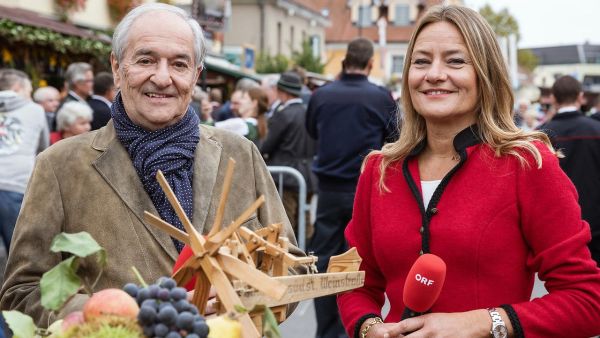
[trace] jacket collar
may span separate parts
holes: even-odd
[[[124,203],[155,238],[173,260],[177,260],[178,254],[170,237],[164,232],[151,225],[147,224],[143,221],[143,212],[147,211],[155,215],[159,215],[150,198],[146,192],[132,164],[129,155],[117,138],[112,119],[107,125],[98,131],[92,143],[92,148],[102,152],[92,165],[109,185]],[[211,129],[201,125],[200,140],[196,148],[194,162],[193,191],[194,197],[194,213],[192,219],[192,223],[201,234],[203,231],[215,187],[221,155],[222,146],[214,137]]]
[[[582,112],[580,111],[567,111],[569,112],[565,112],[559,113],[554,115],[551,120],[560,120],[572,118],[580,116],[584,116]]]
[[[458,154],[462,155],[468,147],[473,146],[482,142],[482,141],[479,135],[479,130],[478,125],[474,124],[464,129],[456,135],[453,141],[453,145],[455,149]],[[427,139],[424,139],[410,152],[408,157],[416,156],[421,153],[424,149],[427,143]]]

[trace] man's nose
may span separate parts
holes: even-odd
[[[151,81],[159,87],[166,87],[172,84],[172,80],[170,74],[169,66],[167,60],[161,60],[157,65],[156,71],[151,78]]]

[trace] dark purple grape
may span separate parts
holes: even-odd
[[[166,338],[182,338],[182,336],[177,332],[173,332],[173,331],[169,333],[166,336]]]
[[[166,306],[168,307],[164,307],[159,311],[158,316],[159,321],[168,326],[172,325],[176,323],[177,316],[177,312],[174,307],[170,307]]]
[[[195,314],[194,317],[194,321],[205,321],[205,319],[202,315],[198,314]]]
[[[127,283],[123,288],[123,290],[131,296],[131,297],[136,298],[138,292],[138,288],[139,289],[137,285],[133,283]]]
[[[189,312],[182,312],[177,316],[176,325],[177,327],[184,330],[189,331],[193,330],[192,329],[192,325],[194,321],[193,315]]]
[[[143,325],[149,325],[153,324],[156,318],[157,314],[156,310],[152,307],[148,306],[142,306],[139,312],[137,317],[139,322]]]
[[[154,285],[150,285],[148,288],[150,296],[150,298],[157,298],[157,294],[160,289],[161,288],[157,285],[153,284]]]
[[[160,323],[156,325],[154,329],[154,335],[158,337],[164,337],[168,334],[170,330],[169,329],[165,324]]]
[[[192,331],[199,336],[204,338],[208,336],[209,331],[209,327],[205,321],[196,321],[193,323],[193,327]]]
[[[139,289],[136,297],[138,304],[144,303],[143,302],[143,301],[149,298],[150,298],[149,291],[147,288],[142,288],[140,289]]]
[[[154,325],[147,325],[149,326],[144,326],[142,327],[143,333],[146,337],[152,337],[154,334]]]
[[[160,289],[157,293],[157,298],[162,301],[169,301],[170,299],[170,290],[163,288],[164,289]]]
[[[192,334],[189,334],[185,337],[188,338],[200,338],[200,336],[194,333],[190,333]]]
[[[166,288],[170,290],[177,286],[175,281],[171,278],[162,278],[159,285],[160,285],[160,287]]]
[[[182,299],[173,303],[174,306],[177,311],[181,313],[181,312],[188,311],[189,305],[190,305],[188,301],[184,299]]]
[[[179,287],[174,287],[170,292],[170,296],[173,300],[177,301],[179,300],[186,299],[187,297],[187,291],[185,288]]]
[[[157,300],[155,299],[145,299],[140,306],[141,307],[148,306],[153,308],[156,310],[160,309],[159,308],[159,305]]]
[[[199,313],[198,308],[193,304],[190,303],[188,311],[192,313],[194,315],[200,314]]]
[[[161,302],[159,305],[159,310],[160,310],[166,307],[173,307],[173,304],[170,302]]]

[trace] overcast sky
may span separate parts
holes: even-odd
[[[587,41],[593,44],[600,44],[600,0],[468,0],[464,0],[466,5],[477,10],[489,2],[495,11],[505,8],[518,20],[521,38],[518,44],[519,48],[550,46],[572,44],[581,44]]]

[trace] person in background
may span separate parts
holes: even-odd
[[[223,94],[221,89],[219,88],[211,88],[209,92],[209,97],[210,103],[212,107],[213,112],[218,110],[220,108],[223,103]]]
[[[56,117],[57,131],[50,134],[50,143],[53,144],[63,139],[81,134],[90,131],[93,118],[93,110],[86,104],[74,101],[72,101],[64,104],[59,110]]]
[[[93,112],[93,118],[91,124],[91,130],[99,129],[107,124],[111,117],[111,106],[116,94],[116,91],[112,74],[107,72],[100,72],[94,77],[93,88],[93,95],[90,96],[87,101]]]
[[[309,103],[310,98],[312,94],[312,91],[308,88],[307,84],[308,82],[307,73],[305,69],[297,65],[296,65],[292,67],[291,71],[296,73],[301,78],[302,86],[300,97],[301,98],[304,105],[307,106]]]
[[[389,337],[490,337],[497,338],[588,337],[600,334],[600,272],[586,244],[591,238],[589,226],[582,219],[575,188],[561,169],[555,151],[544,133],[523,131],[516,126],[513,119],[514,98],[505,63],[493,30],[484,18],[474,10],[458,6],[436,6],[430,8],[417,24],[408,45],[402,79],[403,125],[399,140],[367,156],[358,185],[352,219],[345,232],[349,245],[356,248],[362,259],[360,269],[365,271],[364,286],[338,296],[338,303],[346,331],[354,337],[380,338]],[[428,312],[404,319],[403,289],[409,270],[419,256],[427,253],[436,254],[446,263],[447,271],[439,297]],[[536,271],[550,294],[530,301]],[[381,311],[386,295],[391,305],[383,323]]]
[[[564,157],[559,159],[560,166],[571,180],[577,189],[579,202],[583,219],[588,222],[591,229],[592,239],[588,245],[593,257],[600,267],[600,132],[600,122],[584,115],[580,109],[583,92],[581,83],[572,76],[564,76],[557,79],[552,86],[552,98],[554,102],[554,107],[557,112],[551,120],[538,128],[547,133],[554,147],[560,150]]]
[[[260,85],[253,80],[249,78],[240,78],[236,84],[235,89],[230,98],[230,101],[224,103],[219,109],[214,112],[214,118],[217,122],[226,120],[230,118],[239,117],[239,103],[243,94],[253,87],[257,87]]]
[[[111,121],[103,128],[63,140],[39,155],[17,223],[0,296],[1,310],[18,310],[29,315],[38,326],[47,325],[57,317],[56,313],[45,311],[40,302],[40,277],[65,258],[63,254],[50,251],[52,240],[58,233],[87,231],[109,254],[106,267],[90,264],[78,271],[79,277],[91,280],[100,275],[94,291],[109,288],[120,288],[137,278],[130,266],[137,266],[144,280],[153,281],[168,275],[185,244],[144,222],[144,211],[148,211],[183,231],[184,227],[166,198],[156,179],[157,171],[161,170],[197,232],[206,234],[216,220],[216,209],[208,206],[218,205],[228,159],[233,158],[236,162],[231,191],[221,224],[230,224],[262,194],[266,200],[245,225],[255,230],[274,223],[282,223],[282,236],[290,241],[290,254],[302,256],[269,172],[254,144],[246,139],[200,123],[199,118],[189,107],[193,90],[202,70],[206,47],[202,30],[198,22],[181,8],[161,3],[144,3],[128,12],[114,30],[110,60],[116,87],[121,89],[113,103]],[[83,291],[70,298],[58,317],[82,308],[89,296]]]
[[[306,118],[306,109],[300,97],[302,83],[300,77],[295,73],[290,71],[282,74],[277,84],[278,96],[281,102],[281,107],[268,121],[268,132],[266,138],[259,148],[267,164],[271,166],[287,166],[298,170],[302,175],[306,183],[308,201],[316,189],[316,179],[311,170],[312,163],[316,148],[316,143],[309,135],[304,127],[304,122]],[[287,214],[293,227],[297,228],[299,198],[297,181],[291,177],[285,176],[283,182],[282,200]]]
[[[87,100],[93,93],[93,89],[94,75],[90,64],[83,62],[77,62],[69,65],[65,73],[65,80],[68,91],[67,96],[63,99],[62,104],[71,101],[78,101],[87,105]]]
[[[349,43],[342,65],[343,71],[339,79],[316,90],[310,100],[306,117],[306,130],[317,142],[317,155],[312,169],[318,178],[318,199],[314,234],[308,248],[319,258],[317,265],[320,272],[327,268],[330,257],[345,252],[347,248],[344,236],[344,230],[351,218],[355,191],[362,161],[369,151],[381,148],[385,142],[393,141],[397,137],[396,126],[396,116],[397,106],[388,90],[372,83],[368,80],[373,64],[373,42],[364,38],[358,38]],[[327,296],[314,299],[317,324],[317,338],[337,338],[345,335],[345,331],[339,316],[335,296]]]
[[[280,107],[281,102],[278,97],[277,90],[277,83],[280,77],[280,74],[271,74],[264,77],[263,78],[261,83],[261,87],[267,95],[268,101],[268,110],[266,114],[267,119],[271,117],[278,107]]]
[[[43,107],[47,121],[48,127],[50,132],[56,131],[56,122],[55,122],[57,110],[60,104],[60,95],[59,91],[55,88],[51,86],[47,86],[45,87],[41,87],[36,90],[33,95],[33,100],[37,103]]]
[[[48,147],[49,133],[43,107],[31,101],[31,83],[28,76],[24,72],[13,69],[0,69],[0,234],[2,242],[7,251],[10,247],[12,235],[23,199],[24,193],[33,169],[36,155]]]

